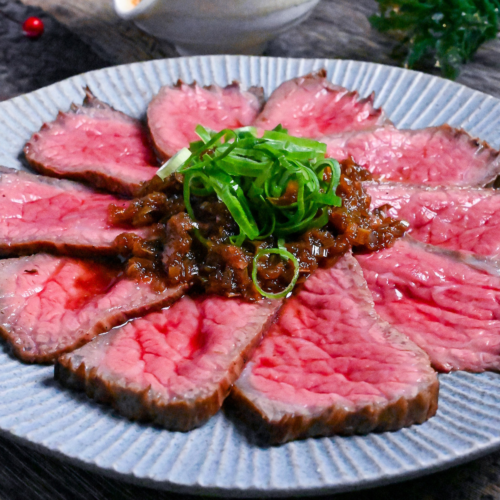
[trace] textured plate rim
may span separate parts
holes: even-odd
[[[396,484],[444,471],[480,458],[500,449],[500,442],[487,446],[467,455],[454,457],[437,465],[431,465],[418,470],[391,475],[387,475],[376,479],[367,479],[340,486],[316,488],[300,488],[277,490],[255,489],[229,489],[218,487],[210,487],[188,486],[169,481],[153,481],[148,478],[142,478],[132,474],[124,474],[110,468],[104,468],[97,465],[63,453],[58,450],[50,448],[0,428],[0,435],[17,444],[78,467],[86,471],[99,474],[108,478],[122,481],[128,484],[179,494],[185,494],[221,498],[293,498],[321,496],[331,494],[338,494],[364,490]]]

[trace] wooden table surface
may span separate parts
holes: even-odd
[[[322,0],[307,21],[283,34],[270,44],[265,54],[271,56],[296,57],[317,57],[351,59],[394,65],[395,61],[391,59],[390,54],[394,44],[392,39],[371,29],[366,16],[376,12],[378,6],[374,0]],[[22,0],[24,4],[42,7],[92,47],[99,56],[113,64],[119,64],[151,59],[176,56],[175,50],[169,44],[160,42],[142,32],[131,23],[119,20],[114,13],[111,0]],[[457,81],[500,98],[500,39],[486,44],[480,50],[473,61],[466,66]]]
[[[167,43],[160,42],[143,33],[130,23],[119,20],[113,13],[111,0],[0,0],[0,100],[33,90],[78,73],[107,66],[151,59],[176,56],[174,48]],[[192,497],[147,489],[86,471],[0,437],[0,500],[35,499],[85,500],[90,499],[188,499]],[[390,56],[393,40],[370,29],[366,16],[376,11],[375,0],[322,0],[307,21],[279,37],[269,45],[265,55],[273,56],[342,58],[396,64]],[[500,500],[500,451],[452,469],[403,483],[360,492],[338,495],[337,500],[399,499],[410,500]],[[463,70],[457,81],[500,98],[500,39],[485,45]],[[21,35],[20,24],[30,15],[39,15],[45,21],[46,31],[39,40],[30,40]]]

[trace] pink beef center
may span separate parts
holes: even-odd
[[[148,386],[171,397],[187,397],[201,388],[214,389],[219,381],[224,378],[234,359],[235,345],[240,344],[244,346],[260,331],[269,313],[269,309],[257,304],[246,303],[237,299],[227,299],[220,297],[213,297],[194,301],[188,297],[184,297],[168,309],[158,313],[154,313],[126,325],[113,340],[100,365],[100,371],[104,373],[108,372],[119,378],[123,377],[130,382],[137,383],[142,387]],[[250,324],[257,319],[257,329]]]
[[[79,336],[77,330],[84,324],[91,323],[97,314],[104,312],[113,305],[113,300],[108,297],[99,304],[100,300],[105,297],[119,279],[118,271],[112,267],[71,259],[61,259],[46,257],[47,262],[42,262],[40,266],[35,268],[37,272],[33,273],[30,265],[26,270],[19,272],[14,286],[15,290],[37,290],[37,292],[24,297],[22,308],[24,313],[13,319],[12,325],[20,331],[26,332],[37,343],[48,344],[52,343],[56,344],[64,343],[65,339]]]
[[[33,181],[21,176],[4,174],[0,183],[0,204],[2,211],[1,218],[0,237],[6,241],[42,240],[47,238],[53,241],[74,242],[82,246],[89,242],[94,245],[101,243],[109,244],[126,229],[111,226],[108,221],[109,204],[113,203],[125,207],[128,203],[109,195],[96,194],[89,191],[70,190],[70,184],[63,181],[60,186],[36,181],[37,177],[33,176]]]
[[[121,265],[101,264],[69,258],[59,258],[44,254],[37,254],[29,257],[3,260],[0,264],[3,284],[0,301],[3,314],[0,319],[5,334],[14,345],[21,358],[33,361],[44,359],[49,360],[65,350],[72,349],[129,318],[148,312],[153,307],[160,307],[179,296],[183,289],[168,288],[161,292],[155,292],[148,283],[129,280],[122,275]]]
[[[242,92],[234,88],[210,90],[196,86],[195,88],[183,84],[180,88],[164,88],[155,99],[149,109],[148,120],[155,139],[160,148],[170,155],[172,155],[184,147],[188,147],[190,142],[199,140],[194,128],[199,124],[217,131],[227,128],[236,128],[249,125],[253,122],[257,114],[259,105],[256,97],[251,94]]]
[[[392,127],[385,127],[373,131],[329,138],[324,138],[328,145],[327,156],[341,160],[352,156],[355,161],[364,166],[379,179],[389,181],[436,185],[443,184],[466,185],[480,185],[489,181],[489,166],[493,159],[488,152],[480,153],[478,147],[474,145],[466,134],[458,135],[446,128],[424,129],[419,131],[399,130]]]
[[[412,236],[422,242],[454,250],[466,250],[480,255],[495,256],[500,255],[500,196],[491,191],[451,189],[433,190],[405,188],[381,187],[368,188],[374,208],[387,203],[392,204],[391,215],[406,220],[410,223],[410,229]]]
[[[395,397],[400,397],[408,387],[417,385],[423,373],[415,365],[414,353],[395,348],[389,344],[377,318],[360,309],[355,290],[342,286],[336,287],[328,280],[332,275],[338,283],[351,279],[334,268],[327,271],[318,271],[306,282],[305,289],[297,297],[290,299],[284,307],[279,321],[265,338],[253,359],[251,382],[254,389],[263,393],[270,399],[298,405],[360,404],[364,402],[383,403]]]
[[[500,356],[500,278],[476,270],[457,260],[428,252],[401,240],[393,248],[367,256],[358,256],[378,311],[381,316],[399,329],[427,352],[435,366],[442,370],[465,369],[480,371],[489,368],[500,369]]]
[[[313,84],[306,86],[298,86],[289,84],[292,89],[288,92],[284,89],[278,89],[266,106],[264,111],[257,121],[257,125],[270,130],[281,123],[292,135],[314,138],[348,130],[357,130],[375,126],[379,119],[379,113],[374,113],[371,102],[359,101],[357,94],[348,93],[345,89],[334,91],[328,89],[321,83]]]
[[[96,119],[82,114],[66,114],[63,123],[58,121],[51,125],[50,132],[42,131],[39,136],[37,148],[43,150],[43,154],[49,164],[53,162],[54,166],[78,170],[91,166],[95,166],[105,173],[116,174],[116,167],[120,169],[121,174],[130,180],[140,182],[151,179],[155,172],[151,167],[155,165],[155,160],[150,149],[146,135],[134,122],[115,120]]]

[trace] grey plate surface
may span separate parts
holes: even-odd
[[[155,488],[227,496],[283,496],[344,491],[382,484],[432,472],[476,457],[500,446],[500,376],[492,373],[477,375],[458,373],[440,376],[441,388],[438,414],[425,424],[396,432],[359,437],[310,439],[271,448],[259,448],[249,441],[221,412],[201,428],[187,433],[175,433],[131,422],[78,394],[60,388],[52,379],[52,367],[24,365],[0,351],[0,431],[6,435],[91,469]],[[174,83],[180,78],[187,82],[225,85],[235,79],[247,87],[253,85],[263,86],[267,95],[284,80],[324,67],[333,82],[358,91],[364,96],[376,91],[376,106],[382,106],[398,127],[417,128],[445,123],[464,129],[496,147],[500,147],[500,100],[442,79],[406,70],[367,63],[347,61],[214,56],[162,60],[105,69],[85,74],[0,104],[0,164],[17,169],[23,168],[19,158],[24,142],[46,121],[52,120],[59,110],[67,110],[72,102],[81,102],[86,84],[101,99],[132,116],[143,117],[148,102],[161,85]]]

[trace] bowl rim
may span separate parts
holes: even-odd
[[[153,6],[158,0],[139,0],[139,2],[136,6],[131,0],[113,0],[114,9],[117,15],[123,19],[130,20],[135,18],[143,14]]]

